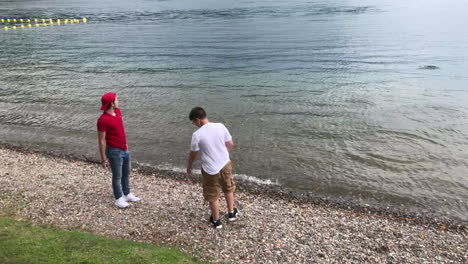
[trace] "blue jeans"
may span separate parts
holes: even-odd
[[[112,186],[115,199],[122,197],[122,191],[124,195],[128,195],[130,192],[129,182],[129,178],[131,167],[131,157],[130,152],[119,148],[114,148],[106,147],[106,156],[109,161],[112,172]]]

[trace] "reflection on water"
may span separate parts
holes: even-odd
[[[54,1],[25,1],[0,3],[3,16],[13,18],[51,18],[88,17],[87,24],[0,31],[0,142],[97,158],[95,123],[99,115],[100,96],[106,91],[116,91],[120,99],[130,146],[135,160],[162,168],[183,169],[193,128],[186,115],[195,104],[205,107],[211,120],[226,123],[237,144],[232,156],[237,174],[241,177],[276,183],[295,189],[312,191],[318,195],[328,195],[385,201],[395,205],[404,204],[466,221],[468,217],[468,181],[466,177],[468,132],[467,57],[468,36],[459,30],[467,21],[462,10],[463,1],[449,0],[450,4],[433,1],[422,6],[404,1],[292,1],[281,3],[266,1],[138,1],[131,5],[124,1],[97,1],[83,0],[72,3],[58,3]]]

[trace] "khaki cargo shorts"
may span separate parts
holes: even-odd
[[[221,188],[224,193],[229,192],[234,192],[236,188],[232,173],[232,165],[230,160],[221,170],[218,174],[214,175],[207,174],[202,168],[202,178],[203,196],[206,201],[214,201],[219,199],[219,193]]]

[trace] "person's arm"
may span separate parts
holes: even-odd
[[[230,151],[231,153],[232,147],[233,149],[234,144],[232,140],[228,140],[230,141],[225,142],[226,147],[229,153]]]
[[[191,151],[189,154],[187,169],[187,174],[192,174],[192,168],[193,162],[195,159],[198,153],[198,151]]]
[[[100,153],[101,161],[103,168],[107,169],[109,165],[109,163],[107,159],[105,154],[106,142],[105,138],[106,136],[106,132],[98,131],[98,137],[99,149]]]

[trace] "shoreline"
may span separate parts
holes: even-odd
[[[9,212],[17,218],[30,221],[36,225],[50,225],[67,230],[81,230],[100,235],[121,239],[173,246],[204,260],[227,263],[283,263],[374,262],[413,263],[430,262],[434,263],[449,262],[463,263],[468,261],[468,231],[466,227],[452,228],[444,224],[425,224],[414,219],[375,214],[340,208],[321,201],[316,202],[282,191],[267,190],[262,186],[240,184],[240,191],[236,193],[236,206],[240,211],[239,221],[229,222],[223,217],[223,228],[218,230],[210,227],[208,223],[209,213],[208,205],[203,202],[201,187],[197,182],[197,176],[187,177],[181,174],[167,174],[151,171],[146,168],[136,168],[132,170],[130,183],[134,193],[143,200],[127,209],[115,208],[110,182],[110,173],[91,161],[80,160],[75,157],[31,151],[11,146],[0,145],[0,158],[3,168],[0,172],[0,214]],[[225,215],[226,209],[222,198],[221,215]]]
[[[285,200],[291,202],[310,204],[346,210],[357,213],[367,215],[371,214],[383,217],[388,217],[396,221],[401,221],[418,225],[426,225],[445,230],[462,231],[468,232],[468,221],[453,219],[446,217],[441,217],[437,219],[434,213],[423,214],[404,210],[404,205],[397,208],[388,207],[384,205],[378,206],[378,202],[365,205],[360,204],[354,200],[341,198],[325,197],[315,195],[310,191],[299,191],[290,189],[280,185],[268,185],[240,179],[236,179],[237,192],[245,192],[256,195],[265,195],[271,198]],[[201,175],[197,174],[189,175],[188,174],[169,170],[162,170],[149,166],[141,165],[137,162],[132,162],[132,169],[136,172],[148,176],[158,175],[158,177],[180,181],[188,182],[194,184],[200,182]],[[10,144],[0,143],[0,149],[8,149],[27,154],[32,153],[44,155],[56,158],[62,158],[71,161],[81,161],[93,164],[101,164],[98,160],[89,159],[85,156],[79,157],[72,154],[63,154],[52,152],[33,150],[24,148]]]

